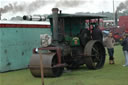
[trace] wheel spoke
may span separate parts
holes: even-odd
[[[96,62],[99,62],[100,60],[100,53],[99,55],[98,49],[97,49],[93,47],[92,49],[94,53],[93,57],[94,55],[93,59],[94,58],[95,63]]]

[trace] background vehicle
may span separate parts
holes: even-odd
[[[128,16],[120,16],[118,20],[116,20],[117,22],[116,21],[117,25],[118,26],[114,26],[114,21],[112,20],[106,20],[104,21],[105,29],[104,27],[103,32],[105,30],[111,32],[112,32],[113,36],[113,37],[116,41],[117,42],[121,42],[122,39],[124,34],[127,33],[128,33]]]

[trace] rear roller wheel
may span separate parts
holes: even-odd
[[[94,40],[90,40],[92,41],[89,41],[85,47],[84,51],[85,59],[86,64],[87,68],[92,69],[99,69],[103,67],[105,62],[105,49],[103,45],[100,41]]]

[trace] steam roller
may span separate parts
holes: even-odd
[[[41,56],[43,56],[42,62],[43,64],[44,76],[51,77],[56,77],[60,76],[63,72],[63,67],[59,66],[55,66],[57,65],[57,58],[56,53],[52,53],[54,52],[50,53],[45,53]],[[40,56],[37,52],[37,54],[34,54],[32,55],[29,67],[31,72],[33,76],[37,77],[41,77],[40,64]]]
[[[85,15],[66,14],[62,14],[62,12],[58,13],[59,11],[59,9],[57,8],[53,8],[52,11],[52,15],[49,15],[48,17],[50,21],[51,27],[52,36],[50,38],[50,35],[46,34],[40,36],[41,43],[41,47],[36,50],[35,49],[31,58],[29,67],[31,72],[33,76],[38,77],[40,77],[42,72],[41,70],[40,72],[40,59],[39,50],[44,51],[40,54],[42,54],[42,58],[41,62],[43,63],[44,75],[44,76],[49,77],[57,77],[62,75],[64,68],[71,69],[77,69],[81,66],[85,66],[89,69],[99,69],[103,67],[105,62],[105,49],[103,45],[102,38],[103,40],[102,33],[98,27],[100,19],[100,18],[104,18],[103,16]],[[92,20],[93,22],[90,21]]]

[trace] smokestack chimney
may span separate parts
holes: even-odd
[[[118,11],[116,9],[115,16],[115,26],[118,26]]]
[[[2,15],[0,11],[0,21],[2,19]]]
[[[52,11],[53,23],[53,39],[57,44],[58,38],[58,13],[59,9],[57,8],[53,8]]]

